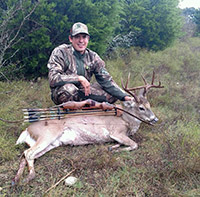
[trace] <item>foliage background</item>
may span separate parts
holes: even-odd
[[[182,20],[180,15],[181,11],[178,7],[178,0],[163,0],[159,1],[155,0],[103,0],[99,1],[93,0],[42,0],[38,1],[32,0],[9,0],[4,2],[0,1],[0,20],[1,28],[1,36],[0,40],[2,48],[7,50],[1,50],[0,55],[4,61],[0,60],[0,80],[10,80],[18,78],[25,79],[35,78],[47,75],[47,69],[46,65],[52,50],[57,46],[63,43],[68,43],[68,39],[69,31],[73,23],[80,21],[88,25],[91,36],[89,47],[101,55],[105,53],[113,39],[119,35],[127,37],[129,34],[129,42],[123,47],[137,46],[155,51],[162,50],[171,45],[176,38],[180,36]],[[14,42],[6,49],[5,43],[10,41],[15,38]]]

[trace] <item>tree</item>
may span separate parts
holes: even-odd
[[[35,10],[37,6],[37,4],[34,5],[28,12],[24,13],[24,9],[22,0],[21,2],[17,3],[11,5],[7,4],[4,2],[0,2],[0,72],[1,76],[0,78],[3,78],[8,80],[8,78],[4,72],[4,70],[8,70],[6,67],[6,69],[3,67],[7,66],[7,67],[12,64],[12,63],[11,59],[16,55],[19,50],[18,49],[14,50],[13,50],[11,56],[7,55],[7,51],[10,50],[22,40],[24,39],[24,37],[20,35],[20,33],[27,20],[28,20]],[[13,21],[17,15],[18,15],[21,14],[20,20],[18,21],[18,25],[14,24]]]
[[[181,21],[180,10],[176,7],[178,7],[179,0],[124,0],[123,2],[124,8],[124,12],[123,19],[121,22],[122,27],[120,28],[124,31],[119,32],[122,34],[126,34],[130,32],[139,32],[136,41],[135,45],[157,51],[158,50],[162,50],[169,46],[178,36],[180,32],[181,25]]]
[[[182,30],[184,32],[184,36],[180,38],[182,38],[183,39],[194,36],[195,34],[196,29],[196,25],[194,21],[194,17],[196,10],[196,9],[192,7],[193,8],[186,8],[182,10],[182,14],[184,22],[184,24]]]
[[[186,8],[182,10],[182,14],[186,17],[189,19],[187,20],[192,20],[194,17],[196,10],[194,7],[189,7],[191,8]]]
[[[199,36],[200,36],[200,9],[197,9],[194,15],[194,19],[193,19],[196,25],[196,35]]]
[[[49,56],[52,50],[55,46],[60,41],[60,37],[63,38],[63,36],[58,37],[64,29],[64,25],[69,28],[69,24],[66,16],[61,16],[56,14],[54,10],[57,4],[53,3],[50,3],[45,0],[40,0],[36,9],[21,31],[21,36],[25,37],[24,39],[12,48],[12,50],[19,49],[18,55],[13,58],[14,62],[20,61],[20,65],[25,65],[21,70],[22,75],[27,78],[36,77],[46,75],[47,71],[46,65]],[[32,6],[36,3],[32,1],[31,4]],[[18,19],[16,17],[16,24]]]

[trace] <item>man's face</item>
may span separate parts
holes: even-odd
[[[73,37],[69,36],[69,39],[72,44],[72,45],[75,49],[76,50],[80,52],[82,55],[85,51],[85,50],[87,47],[89,40],[89,36],[87,34],[83,34],[81,33],[79,34],[78,34],[74,36]]]

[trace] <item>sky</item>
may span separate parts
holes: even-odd
[[[197,9],[200,8],[200,0],[179,0],[180,2],[179,7],[183,9],[184,8],[189,7],[187,8],[192,7],[193,7]]]

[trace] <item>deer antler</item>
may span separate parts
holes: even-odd
[[[154,85],[155,75],[155,71],[153,71],[152,81],[151,84],[148,84],[143,76],[142,77],[143,80],[145,84],[144,88],[144,92],[143,95],[145,96],[147,92],[150,88],[164,88],[164,86],[161,86],[161,84],[160,80],[158,85]]]
[[[130,77],[130,73],[129,73],[128,77],[125,88],[122,80],[122,86],[124,90],[135,98],[136,102],[139,102],[139,100],[136,94],[131,92],[132,91],[133,91],[144,88],[144,91],[143,96],[145,96],[147,92],[147,90],[149,90],[151,88],[164,88],[164,86],[161,86],[161,82],[159,80],[159,84],[157,85],[154,84],[155,74],[154,70],[153,73],[152,80],[151,84],[148,84],[143,76],[142,77],[143,80],[145,84],[144,86],[139,86],[131,88],[126,87],[128,86],[129,79]]]
[[[128,88],[128,84],[130,77],[130,72],[128,75],[128,78],[126,82],[126,83],[125,87],[123,81],[121,78],[121,83],[124,90],[136,99],[134,100],[139,103],[139,100],[136,94],[131,92],[131,90],[132,89]]]

